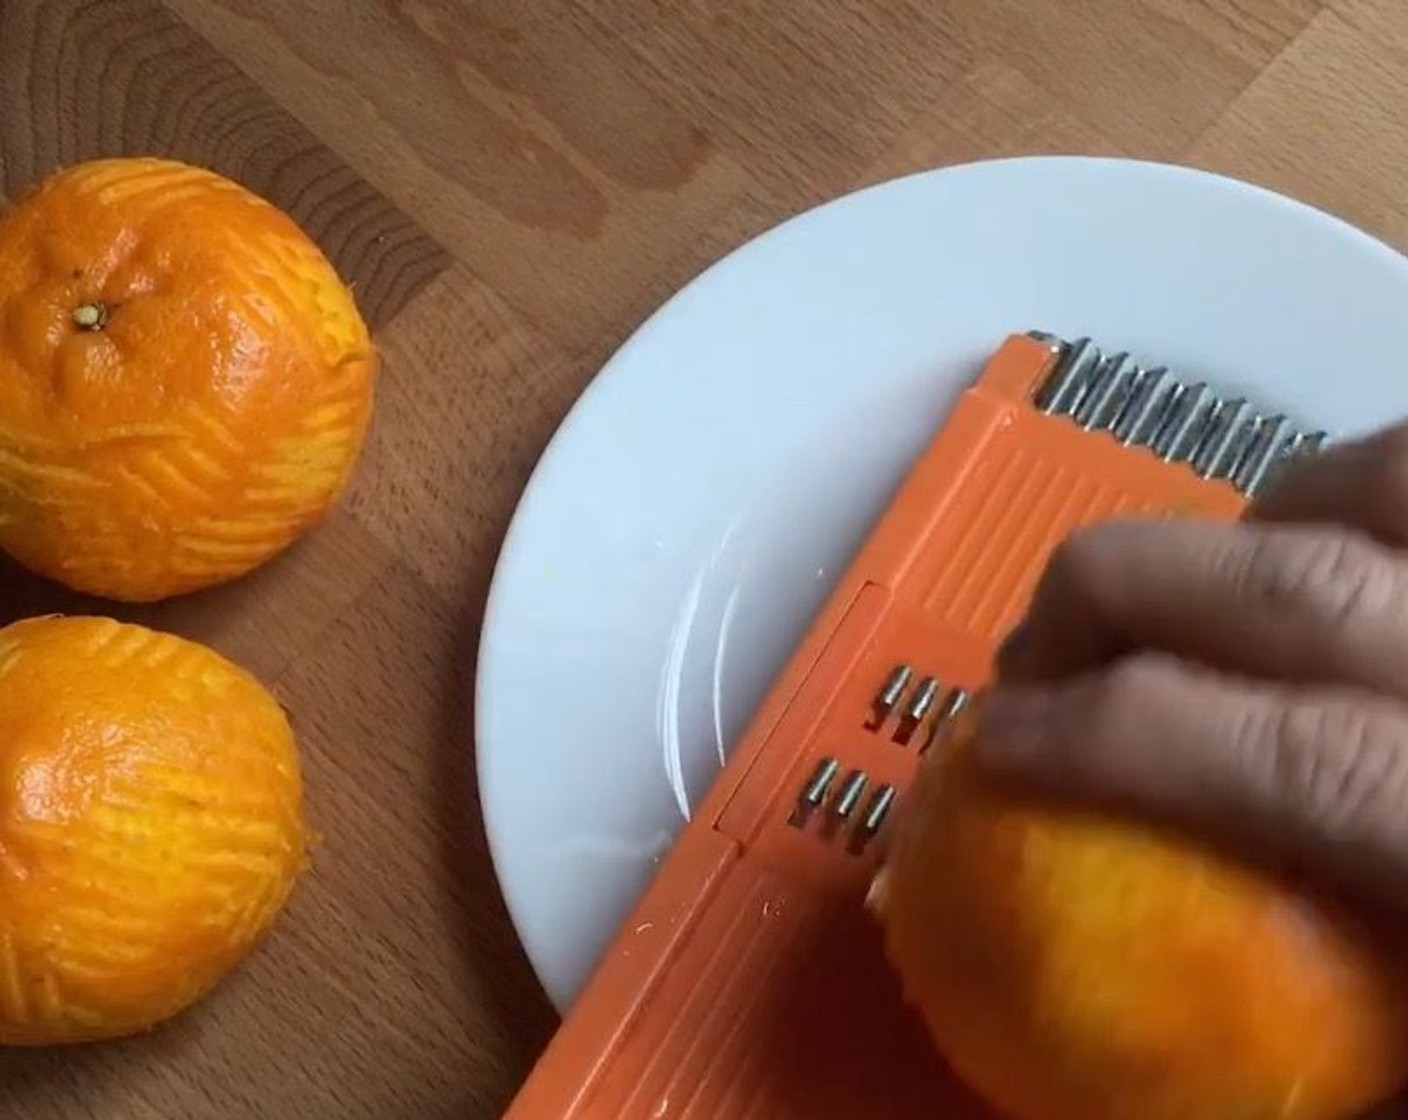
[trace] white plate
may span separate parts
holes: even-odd
[[[1007,332],[1036,328],[1095,340],[1244,391],[1343,435],[1408,411],[1402,328],[1408,317],[1408,261],[1377,241],[1315,210],[1238,182],[1164,165],[1075,158],[1034,158],[973,164],[924,173],[850,195],[779,226],[708,270],[650,319],[608,364],[561,427],[529,485],[504,547],[485,623],[478,680],[478,772],[491,849],[513,919],[550,999],[566,1008],[867,527],[960,388]]]

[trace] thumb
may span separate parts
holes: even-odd
[[[1408,895],[1408,707],[1344,689],[1296,689],[1220,674],[1165,655],[1139,654],[1072,680],[1054,685],[1001,686],[988,697],[981,717],[979,755],[989,765],[1058,795],[1090,800],[1153,817],[1265,859],[1322,874],[1402,908]]]

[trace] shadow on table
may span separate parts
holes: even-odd
[[[126,618],[133,617],[133,609],[116,608],[114,604],[93,598],[76,594],[31,574],[6,558],[0,557],[0,627],[22,618],[59,613],[69,614],[98,613]]]
[[[68,1052],[55,1049],[0,1049],[0,1091],[3,1095],[6,1115],[23,1117],[38,1109],[58,1107],[58,1103],[81,1099],[90,1102],[89,1110],[79,1115],[96,1118],[103,1114],[105,1102],[102,1088],[105,1062],[90,1058],[98,1052],[96,1048],[85,1048],[83,1060],[75,1061]]]
[[[473,580],[476,592],[464,609],[453,664],[453,682],[446,682],[444,724],[440,737],[441,773],[436,810],[440,817],[444,859],[451,883],[449,904],[461,918],[456,924],[463,958],[495,1024],[504,1062],[502,1084],[486,1088],[488,1115],[498,1116],[506,1109],[557,1025],[557,1016],[535,976],[512,925],[492,862],[479,799],[475,753],[464,732],[474,727],[474,685],[480,632],[488,585],[488,574]]]

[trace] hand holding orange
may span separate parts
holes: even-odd
[[[306,862],[300,765],[289,726],[279,705],[252,677],[202,646],[137,627],[97,618],[49,618],[21,622],[0,630],[0,1045],[32,1045],[88,1041],[124,1035],[154,1026],[195,1003],[236,966],[269,930]]]
[[[910,794],[907,812],[874,898],[897,971],[939,1046],[961,1077],[1014,1120],[1353,1120],[1408,1079],[1408,968],[1381,936],[1312,894],[1142,825],[1033,799],[984,773],[974,762],[971,721],[926,760]]]
[[[151,601],[227,581],[269,560],[322,516],[342,490],[358,454],[372,407],[375,349],[349,291],[312,241],[283,212],[236,184],[207,170],[165,160],[113,158],[59,171],[0,215],[0,547],[34,571],[81,591],[121,600]]]

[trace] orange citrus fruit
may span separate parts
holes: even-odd
[[[155,1026],[198,1001],[241,961],[270,929],[306,862],[300,769],[291,730],[279,705],[255,679],[200,644],[101,618],[43,618],[19,622],[0,630],[0,1045],[38,1045],[89,1041],[125,1035]]]
[[[372,405],[376,352],[351,294],[323,254],[289,217],[248,190],[207,170],[161,159],[97,160],[60,170],[0,214],[0,547],[33,571],[79,590],[121,600],[152,601],[230,580],[261,564],[294,541],[325,513],[344,487],[360,450]]]
[[[973,761],[971,720],[922,765],[873,900],[905,990],[956,1073],[1013,1120],[1351,1120],[1408,1081],[1408,990],[1401,961],[1380,936],[1298,887],[1132,820],[1046,803],[988,778]]]

